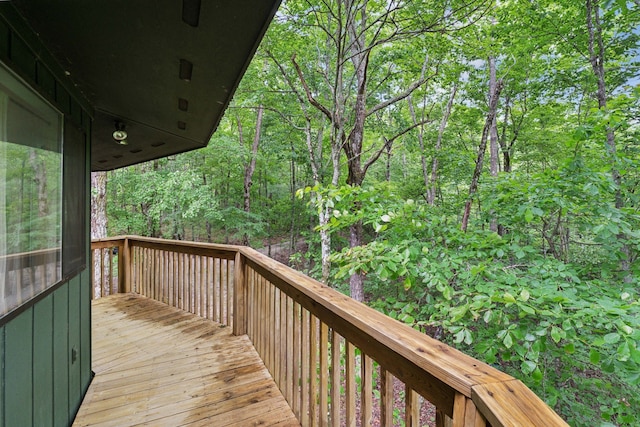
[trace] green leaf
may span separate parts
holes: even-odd
[[[455,322],[463,318],[465,314],[466,314],[468,310],[468,306],[465,304],[466,305],[459,306],[452,309],[449,311],[451,322]]]
[[[528,207],[525,211],[524,216],[525,221],[528,223],[530,223],[533,219],[533,215],[534,217],[532,210],[529,208]]]
[[[511,294],[507,292],[506,291],[503,295],[504,300],[507,302],[511,303],[515,303],[516,301],[515,297]]]
[[[600,361],[601,360],[601,356],[599,352],[594,349],[591,349],[590,352],[589,356],[590,358],[590,362],[597,365]]]
[[[551,337],[554,342],[557,343],[563,338],[564,331],[563,331],[559,328],[555,326],[553,326],[551,330]]]
[[[513,345],[513,339],[510,333],[507,333],[504,339],[503,340],[503,344],[506,346],[504,347],[511,348]]]
[[[613,344],[617,343],[620,339],[620,334],[616,332],[612,332],[614,333],[610,333],[604,336],[604,342],[608,344]]]
[[[539,382],[543,379],[543,375],[539,367],[536,367],[532,374],[532,378],[536,381]]]
[[[537,216],[542,217],[544,214],[543,210],[537,207],[533,207],[531,210],[533,214]]]
[[[523,374],[527,375],[531,373],[536,369],[537,365],[535,362],[527,360],[527,361],[522,362],[521,366],[521,370]]]
[[[535,314],[535,309],[530,306],[524,304],[520,304],[519,302],[518,306],[521,310],[528,314],[533,315]]]

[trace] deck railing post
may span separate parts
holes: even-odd
[[[124,267],[121,271],[122,277],[122,287],[120,291],[121,292],[127,293],[131,292],[131,254],[129,238],[127,236],[124,240],[122,259],[123,261]]]
[[[235,336],[244,335],[247,333],[247,320],[246,322],[247,310],[246,305],[247,301],[246,292],[247,292],[246,273],[246,263],[245,257],[239,250],[236,254],[234,264],[235,268],[234,275],[234,282],[233,321],[233,332]]]
[[[125,261],[123,255],[123,245],[121,242],[117,247],[117,293],[124,293],[124,277]],[[114,274],[113,264],[114,264],[113,256],[114,252],[112,248],[109,252],[109,260],[110,284],[112,283]],[[112,289],[110,285],[110,294]]]

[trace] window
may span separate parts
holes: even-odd
[[[62,115],[4,68],[0,66],[0,317],[37,295],[62,280],[63,164],[62,139]]]

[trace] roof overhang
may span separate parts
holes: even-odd
[[[109,170],[206,146],[279,5],[280,0],[149,0],[72,1],[64,0],[13,0],[14,3],[80,90],[94,107],[94,119],[92,127],[92,171]],[[122,122],[128,135],[128,145],[119,145],[112,137],[117,122]]]

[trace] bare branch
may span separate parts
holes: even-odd
[[[403,136],[409,132],[414,129],[430,122],[430,120],[426,119],[415,123],[401,131],[389,139],[385,138],[385,144],[370,157],[365,163],[363,169],[363,176],[370,166],[376,162],[384,151],[389,149],[395,140]]]
[[[332,114],[327,108],[314,98],[303,75],[301,70],[295,59],[296,55],[294,54],[291,59],[302,85],[303,85],[307,98],[312,105],[324,114],[328,118],[333,122]]]
[[[382,109],[383,109],[406,98],[413,92],[428,81],[435,77],[438,73],[438,69],[436,66],[436,70],[432,75],[425,76],[426,67],[428,63],[428,56],[427,56],[423,65],[423,70],[421,78],[414,82],[404,91],[394,97],[380,103],[375,106],[370,110],[365,113],[367,117]]]

